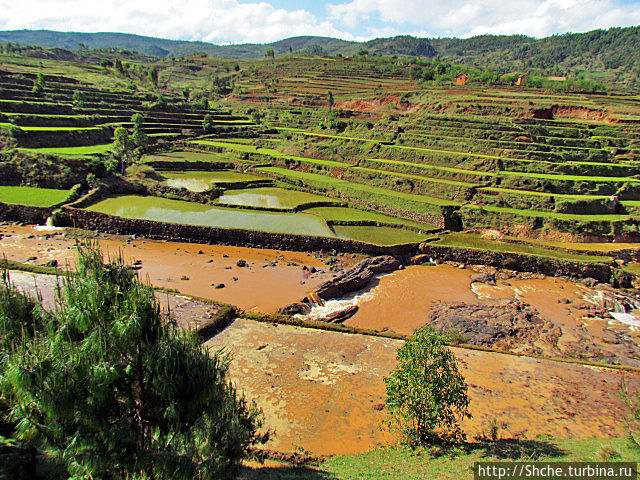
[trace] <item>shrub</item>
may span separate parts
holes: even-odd
[[[73,96],[73,102],[74,106],[79,107],[83,107],[85,104],[87,99],[86,94],[85,92],[80,90],[75,90]]]
[[[630,413],[625,420],[630,444],[637,449],[640,449],[640,390],[633,394],[629,392],[627,382],[624,380],[620,387],[619,394],[628,408]]]
[[[390,426],[402,434],[404,442],[412,446],[425,445],[463,441],[466,437],[458,423],[458,418],[471,417],[468,410],[469,400],[467,393],[467,386],[458,370],[454,355],[448,348],[443,337],[429,327],[421,327],[397,352],[398,366],[389,378],[385,378],[387,393],[386,405],[391,416]]]

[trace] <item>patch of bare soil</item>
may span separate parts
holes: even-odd
[[[353,99],[336,102],[335,107],[347,110],[366,112],[371,112],[386,109],[392,106],[396,110],[407,112],[415,108],[413,104],[403,100],[401,94],[388,94],[377,97],[368,99]]]
[[[316,455],[344,454],[362,452],[394,438],[379,427],[384,417],[385,384],[383,380],[395,367],[395,355],[402,342],[395,340],[314,330],[280,325],[269,325],[240,319],[206,344],[213,349],[224,347],[234,356],[229,373],[237,387],[264,409],[267,426],[275,429],[275,435],[267,448],[280,451],[290,451],[299,446]],[[531,438],[544,434],[562,438],[620,437],[624,432],[624,407],[616,392],[622,379],[626,378],[634,391],[640,387],[640,376],[615,370],[502,354],[453,348],[463,375],[470,386],[472,419],[462,424],[470,438],[484,430],[492,419],[507,423],[503,435]]]

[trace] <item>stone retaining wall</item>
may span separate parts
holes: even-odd
[[[36,224],[43,225],[50,214],[52,209],[47,207],[37,207],[20,205],[8,204],[0,202],[0,221],[21,222],[31,224]]]
[[[254,248],[264,248],[297,251],[331,251],[377,255],[390,255],[400,258],[407,258],[417,251],[417,244],[407,244],[392,246],[378,246],[352,240],[334,238],[264,232],[239,229],[184,225],[137,219],[129,219],[65,206],[56,215],[55,222],[56,226],[80,228],[116,234],[135,235],[148,238],[195,243],[233,245]]]

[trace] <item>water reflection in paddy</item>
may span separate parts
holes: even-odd
[[[177,172],[160,172],[166,179],[165,184],[171,187],[178,188],[183,188],[195,192],[202,192],[210,189],[214,184],[219,183],[248,181],[263,180],[263,178],[256,176],[233,171],[219,170],[221,171],[199,171]]]
[[[228,190],[217,200],[221,204],[289,209],[305,203],[318,202],[331,202],[332,199],[309,193],[281,188],[275,187],[263,187],[259,188]]]
[[[142,219],[182,224],[260,230],[269,232],[301,234],[321,236],[333,236],[322,218],[302,213],[285,213],[254,211],[227,208],[155,197],[148,197],[136,195],[119,195],[106,198],[87,208],[89,210],[132,219]]]

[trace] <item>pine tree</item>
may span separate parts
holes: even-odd
[[[207,351],[194,332],[179,329],[176,324],[163,318],[152,288],[141,283],[120,257],[106,265],[96,244],[80,245],[75,275],[67,275],[60,292],[59,304],[47,327],[46,334],[27,339],[5,364],[3,391],[10,391],[11,414],[18,423],[17,438],[36,439],[65,465],[73,478],[207,479],[232,479],[253,445],[265,442],[269,435],[257,433],[261,423],[260,413],[239,396],[225,377],[230,359]]]

